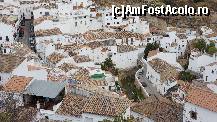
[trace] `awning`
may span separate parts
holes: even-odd
[[[25,94],[39,96],[51,98],[56,98],[64,88],[66,84],[66,82],[54,82],[50,81],[38,80],[34,80],[26,89],[24,93]]]

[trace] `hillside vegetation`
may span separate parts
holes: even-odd
[[[163,18],[158,19],[160,18],[155,17],[157,19],[153,19],[154,17],[146,17],[147,20],[151,20],[150,23],[152,23],[154,25],[160,26],[159,28],[164,28],[165,28],[165,26],[166,25],[179,27],[184,28],[192,28],[196,30],[200,26],[207,26],[213,29],[213,30],[217,30],[217,14],[212,12],[210,16],[195,16],[191,17],[185,16],[186,17],[180,16],[175,16],[177,17],[171,16]],[[188,5],[197,8],[195,7],[200,7],[204,6],[208,7],[211,11],[216,11],[217,13],[217,6],[216,8],[217,2],[217,0],[95,0],[98,5],[102,6],[106,6],[108,7],[112,5],[132,5],[139,6],[144,4],[155,5],[163,5],[180,6]],[[156,24],[157,23],[161,22],[160,23],[162,24]],[[165,23],[167,23],[167,24],[163,24]],[[162,25],[163,25],[164,27],[162,27]]]

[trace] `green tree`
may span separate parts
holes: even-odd
[[[181,73],[180,71],[180,76],[179,76],[181,80],[185,81],[189,81],[190,83],[194,78],[195,80],[195,76],[189,72],[182,71]]]
[[[114,68],[115,64],[113,64],[112,60],[109,56],[109,58],[106,58],[104,62],[101,64],[101,68],[104,70],[109,70],[109,68]]]
[[[121,80],[122,87],[125,91],[129,99],[133,99],[135,101],[139,101],[143,99],[144,99],[144,97],[142,93],[142,89],[140,88],[139,90],[134,83],[135,79],[135,77],[131,76],[127,76],[127,77]]]
[[[201,50],[203,53],[206,48],[206,42],[202,39],[201,39],[197,40],[197,41],[194,45],[194,47],[200,50],[200,52]]]
[[[207,45],[206,50],[207,53],[212,55],[213,54],[217,52],[217,50],[215,46],[215,43],[214,42],[210,42],[210,43],[211,44]]]
[[[115,68],[115,65],[110,57],[108,58],[106,58],[104,62],[101,63],[101,69],[106,71],[110,71],[113,75],[117,76],[119,72],[118,73],[118,69]]]
[[[8,113],[4,112],[3,112],[1,113],[0,114],[0,120],[3,122],[11,122],[12,120],[12,116],[11,118],[12,115]]]
[[[216,47],[209,47],[208,50],[207,54],[208,53],[209,54],[213,54],[217,52],[217,51]]]
[[[148,43],[144,51],[144,57],[146,60],[149,52],[150,51],[155,50],[159,48],[159,44],[155,42],[153,43]]]

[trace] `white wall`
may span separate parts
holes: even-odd
[[[139,54],[144,52],[144,48],[140,48],[140,49],[133,51],[122,53],[116,53],[116,56],[114,53],[111,58],[114,64],[115,62],[116,66],[116,67],[121,69],[130,68],[136,66],[137,66],[138,54],[139,56]]]
[[[105,116],[98,115],[94,114],[87,113],[83,113],[82,115],[83,121],[81,122],[96,122],[101,121],[105,119],[109,120],[113,120],[113,118]]]
[[[43,117],[47,116],[49,119],[50,120],[65,121],[78,122],[82,122],[82,117],[77,117],[69,116],[59,115],[54,112],[56,111],[46,110],[40,109],[40,110],[42,117]]]
[[[29,77],[33,77],[33,79],[43,80],[47,80],[47,74],[48,74],[46,70],[47,69],[42,69],[38,70],[28,71],[28,65],[33,65],[31,64],[35,65],[34,64],[33,60],[32,60],[28,62],[27,63],[27,59],[25,59],[25,61],[18,66],[12,73],[13,75],[22,76]]]
[[[49,12],[50,17],[51,16],[53,16],[57,15],[57,10],[55,9],[50,9],[42,8],[43,7],[36,9],[33,10],[34,19],[36,19],[45,15],[45,12]]]
[[[205,66],[211,63],[216,61],[216,57],[214,55],[214,57],[206,55],[202,55],[197,57],[195,57],[191,55],[189,59],[189,64],[188,69],[199,73],[202,72],[200,70],[202,66]]]
[[[217,80],[217,65],[212,65],[214,66],[205,66],[205,70],[202,72],[203,76],[203,80],[206,82],[213,82]]]
[[[217,118],[217,112],[209,111],[211,110],[205,109],[200,107],[187,102],[184,105],[183,118],[183,122],[189,121],[192,122],[216,122]],[[188,112],[192,111],[197,112],[197,120],[195,120],[190,117],[190,113]]]
[[[0,73],[1,80],[0,83],[1,85],[6,83],[12,76],[12,74],[10,73]]]
[[[0,37],[2,37],[2,40],[0,40],[0,44],[3,44],[6,40],[6,36],[8,36],[9,40],[9,42],[13,42],[14,40],[14,36],[13,38],[14,33],[16,33],[17,32],[15,28],[16,27],[11,26],[13,25],[9,25],[2,23],[0,23],[0,27],[1,29],[0,33]]]
[[[144,115],[142,115],[136,112],[132,111],[131,112],[131,116],[132,116],[136,119],[134,120],[138,120],[138,122],[155,122]]]

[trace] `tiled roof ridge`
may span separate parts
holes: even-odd
[[[201,107],[207,109],[211,111],[217,112],[217,94],[211,91],[210,90],[195,86],[191,86],[187,92],[187,98],[186,96],[185,101]]]

